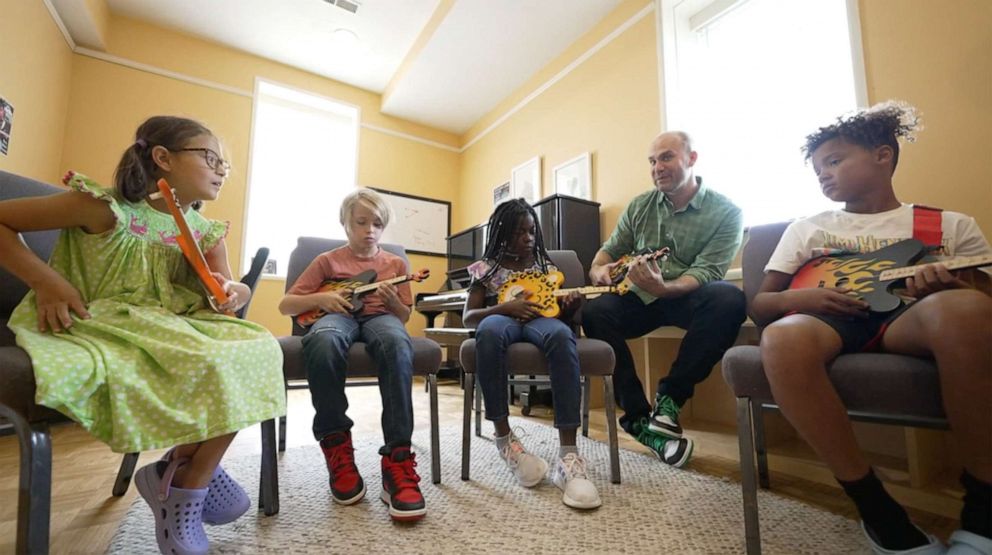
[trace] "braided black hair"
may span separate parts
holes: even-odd
[[[536,212],[523,198],[508,200],[498,205],[491,216],[488,223],[488,238],[485,250],[482,258],[490,262],[490,269],[477,281],[484,282],[492,277],[500,266],[500,262],[512,243],[516,229],[521,219],[526,215],[530,215],[535,223],[535,232],[534,257],[542,272],[547,272],[551,261],[544,244],[543,237]]]
[[[802,149],[806,162],[812,157],[814,151],[827,141],[837,138],[870,149],[885,145],[890,146],[893,150],[893,172],[898,162],[899,152],[898,138],[902,137],[911,142],[915,142],[915,132],[923,129],[919,115],[914,107],[903,102],[890,100],[849,115],[838,117],[836,123],[822,127],[807,137]]]

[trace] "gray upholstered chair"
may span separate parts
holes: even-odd
[[[581,375],[587,382],[592,375],[603,379],[610,452],[611,483],[621,483],[620,473],[615,402],[612,379],[615,363],[615,355],[611,347],[604,341],[579,336],[577,343]],[[464,374],[464,404],[462,446],[462,480],[468,480],[470,473],[470,425],[473,401],[476,389],[474,376],[476,363],[475,338],[463,342],[460,347],[460,361]],[[545,357],[539,348],[529,343],[519,342],[510,346],[507,353],[508,374],[513,375],[548,375],[549,371]],[[549,251],[552,261],[565,275],[564,288],[585,286],[585,273],[575,251]]]
[[[863,353],[839,356],[828,368],[829,376],[852,420],[926,428],[944,429],[948,426],[943,408],[936,365],[931,360],[893,354]],[[757,457],[758,480],[763,488],[769,488],[768,470],[763,428],[763,411],[777,409],[762,367],[759,348],[755,346],[736,346],[726,352],[722,362],[722,373],[737,399],[737,413],[747,554],[760,553],[760,542],[755,461]],[[780,223],[750,228],[743,254],[744,289],[749,305],[759,289],[764,276],[763,270],[787,224]]]
[[[50,424],[67,420],[62,414],[34,403],[36,385],[31,362],[26,352],[16,346],[14,333],[6,326],[12,311],[28,291],[28,287],[12,275],[0,268],[0,415],[10,421],[18,437],[20,452],[20,471],[16,552],[44,553],[48,552],[51,496],[51,440],[49,430]],[[66,191],[64,189],[5,172],[0,171],[0,201],[26,197],[45,196]],[[59,234],[58,230],[22,233],[24,241],[32,251],[44,260],[48,260]]]
[[[431,437],[431,469],[432,483],[441,483],[437,388],[437,373],[441,363],[442,355],[440,346],[432,340],[420,337],[412,337],[414,352],[414,375],[424,376],[427,380],[430,403]],[[299,237],[297,246],[291,253],[287,269],[286,290],[290,288],[317,255],[345,244],[343,240],[309,237]],[[302,337],[307,332],[293,320],[293,335],[279,338],[284,354],[284,377],[288,384],[288,380],[305,380],[307,376],[303,354]],[[374,378],[379,374],[376,364],[363,342],[356,342],[351,347],[348,358],[348,378]],[[404,248],[400,245],[382,244],[381,248],[399,256],[409,263]],[[285,451],[286,421],[285,415],[279,422],[279,451]],[[358,384],[349,382],[349,385],[369,385],[377,382],[362,382]]]

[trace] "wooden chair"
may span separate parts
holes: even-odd
[[[948,425],[943,408],[937,367],[932,360],[894,354],[860,353],[839,356],[827,369],[831,381],[845,405],[852,420],[923,428],[946,429]],[[722,363],[722,373],[737,399],[737,416],[747,554],[761,553],[755,463],[761,488],[769,488],[769,481],[762,410],[777,410],[761,361],[758,346],[736,346],[725,352]],[[787,224],[779,223],[750,228],[743,254],[744,289],[749,306],[757,292],[764,277],[763,271]]]
[[[581,376],[588,382],[590,377],[597,376],[603,379],[610,452],[611,483],[621,483],[614,395],[612,378],[615,364],[615,355],[611,347],[604,341],[579,336],[577,343]],[[476,342],[474,338],[462,342],[460,349],[460,361],[464,374],[464,397],[462,447],[462,480],[468,480],[470,475],[470,423],[475,390]],[[508,348],[506,361],[509,375],[549,375],[546,358],[537,346],[519,341]],[[549,251],[552,261],[566,276],[563,288],[584,286],[584,271],[574,250]],[[587,426],[587,420],[583,418],[583,427]],[[477,406],[477,419],[481,412]],[[588,407],[588,399],[583,402]]]

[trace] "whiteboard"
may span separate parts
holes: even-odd
[[[371,187],[382,195],[391,208],[393,215],[381,238],[381,243],[392,243],[402,245],[408,253],[441,256],[447,256],[447,238],[450,234],[451,202],[404,194]]]

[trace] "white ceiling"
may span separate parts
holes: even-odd
[[[385,113],[461,134],[615,8],[621,0],[455,0],[453,5],[423,48],[405,64],[401,78],[394,82],[381,110]],[[352,0],[360,6],[354,14],[320,0],[105,0],[111,12],[196,36],[377,93],[383,93],[442,0]],[[81,39],[89,30],[68,17],[62,4],[75,4],[83,0],[53,0],[74,39]],[[358,40],[347,40],[351,30]]]

